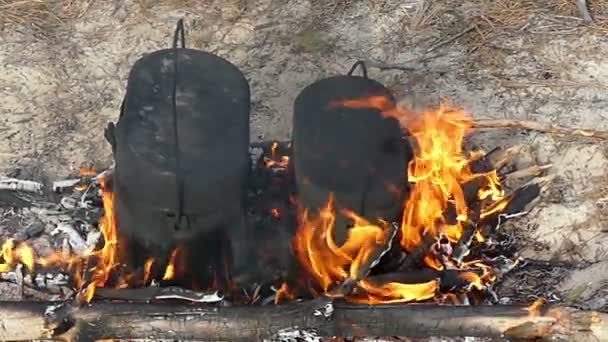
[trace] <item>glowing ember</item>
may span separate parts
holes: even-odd
[[[463,140],[468,129],[472,127],[472,118],[462,111],[442,106],[438,110],[421,113],[409,113],[395,107],[389,99],[381,96],[374,96],[368,98],[348,100],[332,104],[353,108],[374,108],[381,111],[385,116],[398,118],[415,140],[414,144],[415,156],[408,166],[408,181],[412,184],[410,196],[404,205],[401,227],[401,246],[405,252],[412,253],[426,240],[440,241],[447,239],[444,247],[438,246],[439,253],[451,254],[451,243],[457,243],[466,230],[467,224],[475,226],[470,221],[475,214],[469,203],[472,195],[475,202],[484,203],[478,210],[477,217],[483,217],[502,210],[508,202],[501,189],[499,179],[495,171],[479,174],[473,173],[470,168],[471,161],[482,156],[481,152],[475,152],[468,155],[463,151]],[[355,222],[343,246],[337,246],[332,236],[335,223],[332,199],[330,198],[327,207],[314,217],[305,212],[300,219],[300,226],[293,244],[300,262],[326,293],[332,285],[343,281],[357,272],[359,265],[373,253],[386,230],[363,220],[352,213],[347,214]],[[357,285],[366,292],[365,296],[349,297],[351,301],[370,303],[417,301],[433,298],[439,287],[438,281],[434,280],[417,284],[389,283],[377,286],[363,279]],[[494,276],[487,269],[482,267],[486,272],[482,275],[472,272],[463,272],[458,276],[472,288],[483,290],[486,284],[494,280]],[[449,268],[458,268],[457,262],[442,260],[430,251],[423,259],[426,265],[432,269],[439,271]],[[466,194],[465,184],[477,184],[474,194]],[[481,232],[475,231],[475,240],[479,242],[484,240]],[[448,212],[455,213],[455,220],[446,219]]]
[[[270,211],[271,215],[276,218],[280,218],[280,213],[279,209],[275,208],[272,208]]]
[[[287,169],[289,162],[289,156],[278,156],[278,151],[279,145],[277,142],[273,142],[271,146],[271,153],[270,158],[265,158],[264,163],[265,167],[270,168]]]

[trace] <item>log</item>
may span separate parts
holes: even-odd
[[[400,336],[420,337],[437,336],[458,336],[501,337],[529,340],[537,339],[579,341],[608,341],[608,314],[580,310],[563,306],[529,309],[525,306],[458,306],[434,305],[358,305],[336,302],[323,298],[311,301],[274,306],[218,307],[176,304],[148,304],[120,302],[98,302],[85,306],[77,306],[65,303],[35,302],[0,302],[0,340],[22,341],[40,339],[71,341],[90,341],[109,338],[124,339],[161,339],[246,341],[284,338],[298,333],[325,337]]]
[[[560,135],[573,136],[587,137],[606,140],[608,137],[608,132],[588,129],[571,128],[567,127],[559,126],[547,123],[523,120],[517,120],[499,119],[495,120],[487,119],[480,119],[473,123],[473,128],[513,128],[536,131],[552,134]]]

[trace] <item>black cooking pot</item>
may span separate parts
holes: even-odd
[[[358,62],[347,75],[339,75],[320,80],[307,87],[297,96],[294,107],[293,130],[293,163],[299,202],[313,214],[326,205],[331,192],[334,196],[336,209],[349,209],[373,222],[380,218],[390,221],[400,218],[403,201],[407,193],[407,164],[412,158],[411,148],[406,138],[407,132],[402,130],[398,121],[394,118],[383,115],[382,110],[394,107],[395,101],[390,91],[377,81],[368,78],[365,66]],[[344,105],[344,101],[367,99],[371,97],[383,100],[383,108],[373,108],[370,104]],[[347,221],[338,216],[336,235],[337,241],[343,241],[347,230]],[[363,66],[364,76],[352,76],[357,65]]]
[[[242,201],[250,160],[248,152],[249,137],[250,88],[242,72],[227,60],[206,52],[186,48],[183,39],[183,27],[180,20],[173,48],[156,51],[139,59],[131,69],[120,117],[115,127],[110,123],[106,135],[112,145],[115,163],[114,187],[115,197],[115,212],[120,232],[130,240],[134,240],[146,250],[167,256],[176,245],[189,243],[218,230],[242,240],[246,238]],[[178,34],[182,32],[182,47],[177,48]],[[202,245],[193,249],[205,249]]]

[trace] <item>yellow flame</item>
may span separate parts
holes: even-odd
[[[484,173],[473,173],[470,167],[471,160],[481,158],[484,154],[479,151],[467,153],[463,150],[464,137],[473,124],[472,118],[465,112],[443,105],[437,110],[417,114],[406,112],[396,107],[389,98],[381,96],[372,96],[367,98],[353,99],[336,102],[331,105],[355,108],[373,108],[381,112],[383,116],[397,118],[415,140],[415,156],[408,166],[407,175],[408,181],[413,184],[409,197],[404,205],[401,227],[401,246],[407,252],[411,252],[421,244],[425,236],[436,239],[444,235],[452,244],[461,238],[470,213],[465,196],[476,196],[479,201],[488,200],[499,201],[487,209],[482,208],[480,215],[502,211],[508,202],[504,197],[496,170]],[[306,211],[300,218],[300,225],[293,245],[299,260],[325,292],[330,286],[356,274],[362,261],[369,257],[384,237],[385,229],[362,221],[353,213],[348,214],[355,222],[342,246],[337,246],[333,238],[335,215],[333,211],[333,198],[314,218]],[[438,288],[437,281],[415,284],[390,283],[378,286],[364,280],[357,285],[366,291],[366,296],[349,297],[351,300],[372,303],[423,300],[434,297]],[[476,289],[484,289],[487,283],[495,278],[489,271],[481,275],[471,272],[463,272],[461,277]],[[424,256],[425,265],[440,272],[445,267],[434,255],[430,254]],[[464,184],[480,184],[477,193],[465,194]],[[454,211],[456,222],[447,223],[445,218],[448,211]],[[475,233],[475,241],[484,241],[481,233],[478,229]]]

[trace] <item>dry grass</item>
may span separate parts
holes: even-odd
[[[573,29],[581,27],[582,20],[574,0],[487,0],[482,7],[484,8],[482,18],[491,28],[504,31],[521,30],[536,27],[537,32],[551,32],[555,33],[564,32],[572,32]],[[590,12],[594,18],[594,23],[587,28],[594,30],[608,31],[608,0],[588,0]]]
[[[402,21],[404,25],[403,28],[404,30],[409,33],[418,31],[426,27],[433,25],[435,19],[439,16],[443,9],[440,4],[432,0],[420,0],[412,14],[408,16],[407,20]]]
[[[92,0],[0,0],[0,30],[13,25],[17,25],[29,27],[35,29],[41,29],[64,24],[66,20],[80,16],[84,14],[92,2]]]

